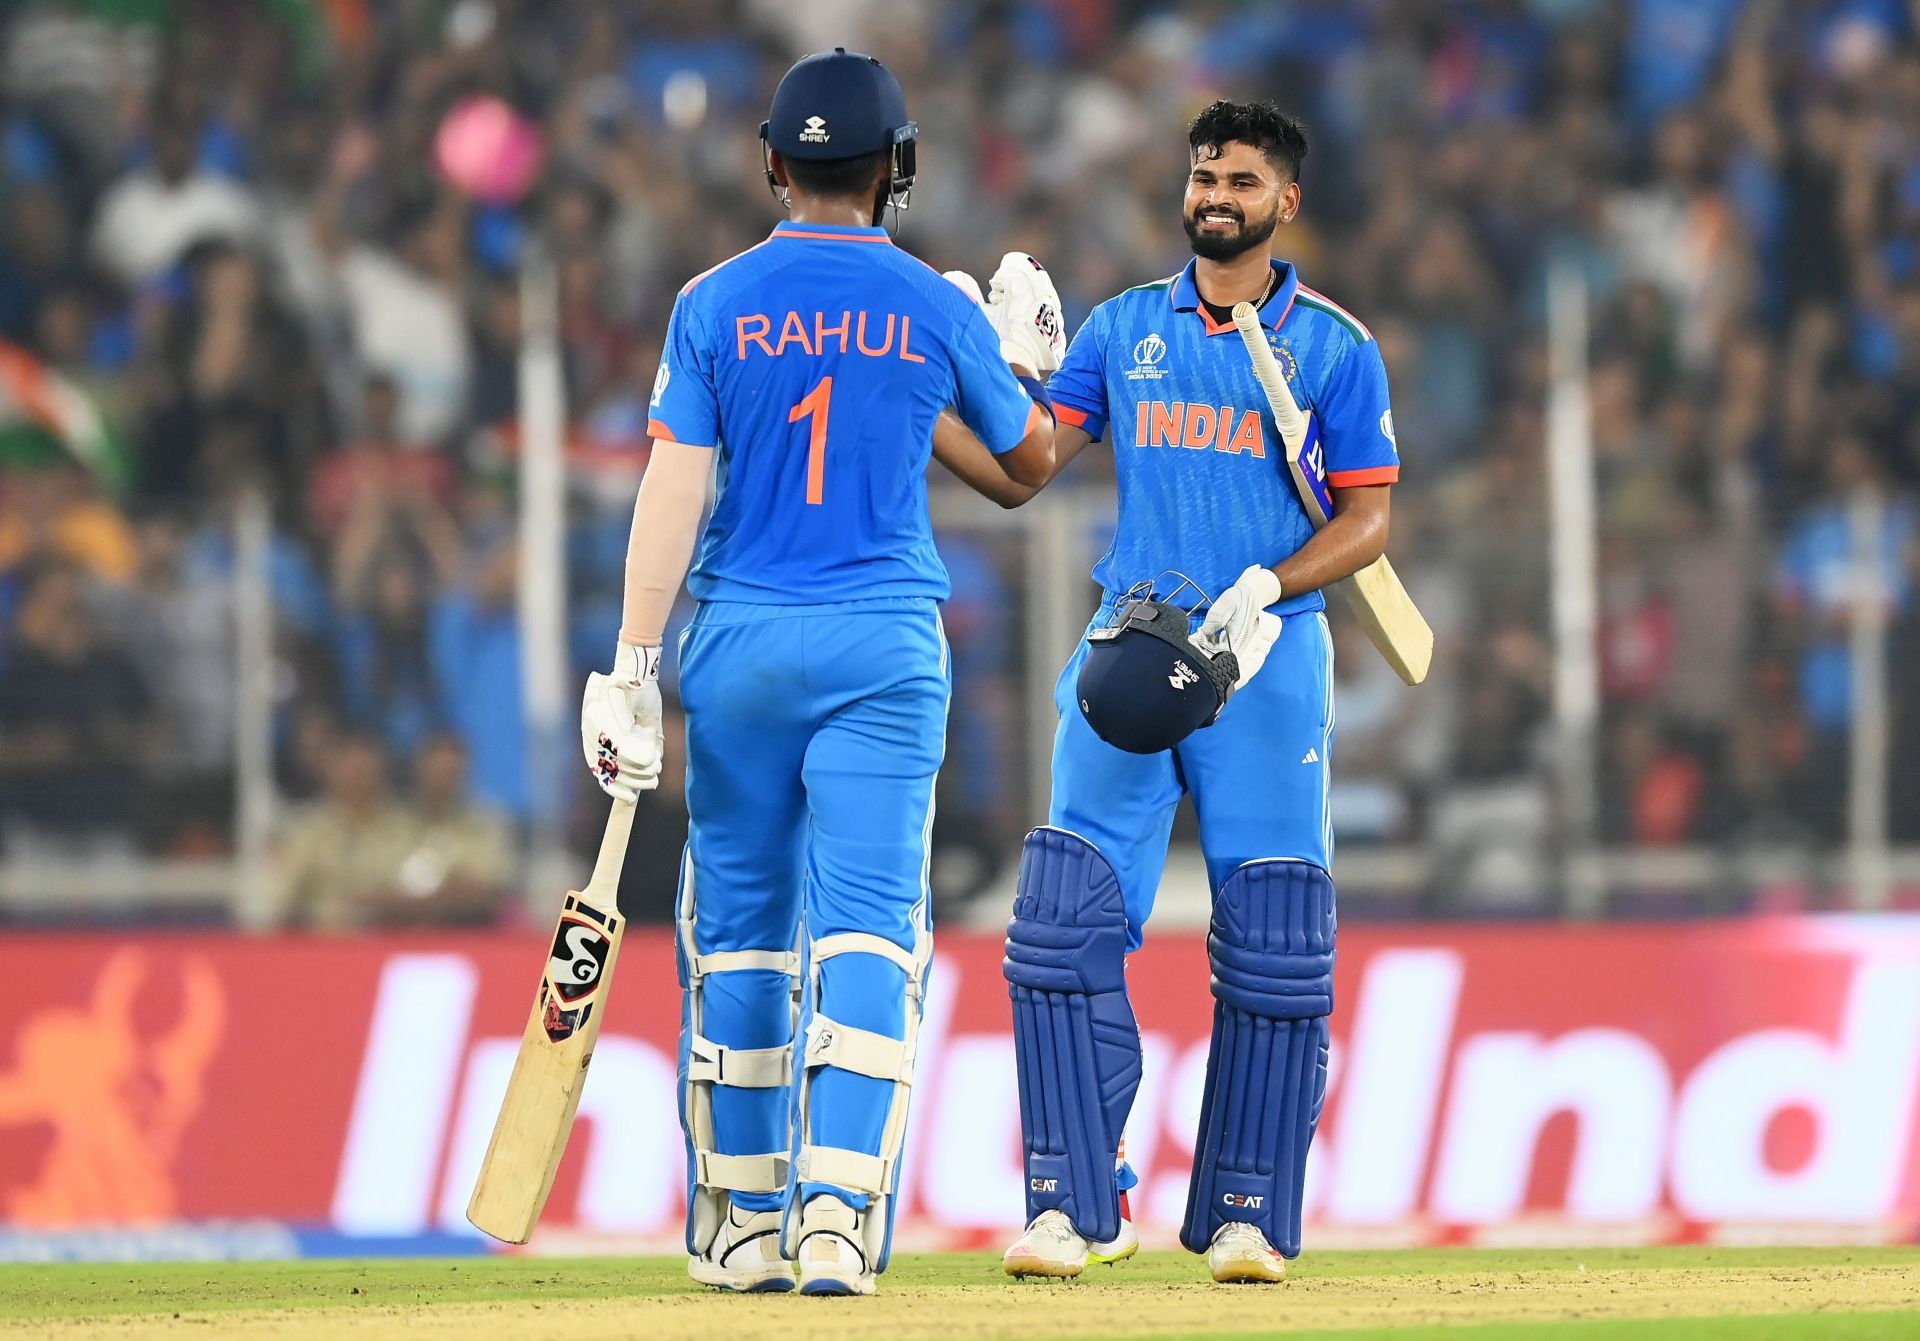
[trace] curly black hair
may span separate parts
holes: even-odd
[[[1220,157],[1228,143],[1245,143],[1258,149],[1291,180],[1298,181],[1302,162],[1309,147],[1302,123],[1269,101],[1239,103],[1219,99],[1202,110],[1190,124],[1188,135],[1192,160]]]

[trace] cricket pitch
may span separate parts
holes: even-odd
[[[114,1264],[0,1268],[0,1337],[31,1335],[56,1341],[141,1341],[160,1337],[463,1341],[500,1336],[540,1341],[710,1340],[955,1341],[960,1338],[1337,1337],[1344,1341],[1515,1341],[1544,1336],[1600,1341],[1697,1337],[1738,1341],[1920,1337],[1920,1247],[1836,1249],[1667,1248],[1630,1250],[1323,1252],[1303,1257],[1286,1285],[1222,1287],[1207,1281],[1198,1258],[1155,1252],[1070,1282],[1013,1282],[984,1254],[908,1255],[898,1260],[872,1299],[726,1296],[690,1284],[680,1259],[486,1259],[136,1265]]]

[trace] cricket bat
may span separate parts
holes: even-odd
[[[471,1224],[497,1239],[518,1245],[527,1242],[546,1202],[572,1126],[596,1040],[605,1016],[607,993],[625,923],[615,898],[635,810],[632,801],[614,800],[591,878],[583,891],[567,893],[537,995],[467,1211]]]
[[[1240,302],[1233,309],[1233,317],[1273,413],[1298,496],[1316,531],[1327,524],[1334,512],[1317,424],[1296,404],[1253,304]],[[1421,684],[1430,669],[1434,634],[1384,555],[1338,583],[1371,642],[1408,685]]]

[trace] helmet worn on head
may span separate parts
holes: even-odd
[[[1185,578],[1167,598],[1156,595],[1152,583],[1138,583],[1118,605],[1108,623],[1088,634],[1088,649],[1075,687],[1081,714],[1102,740],[1129,753],[1149,754],[1171,749],[1195,730],[1213,724],[1239,679],[1238,662],[1232,652],[1208,653],[1193,641],[1189,632],[1196,604],[1182,607],[1176,598],[1189,587],[1204,601],[1206,595]]]
[[[776,89],[768,119],[760,127],[764,155],[776,150],[788,159],[827,160],[854,158],[882,151],[890,151],[889,200],[898,208],[905,207],[916,170],[917,124],[908,118],[904,95],[898,80],[874,57],[837,48],[804,57],[787,72]],[[767,177],[778,193],[768,158]]]

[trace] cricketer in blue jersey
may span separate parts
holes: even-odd
[[[1126,620],[1114,611],[1135,583],[1189,579],[1214,599],[1176,634],[1237,658],[1237,686],[1213,723],[1152,754],[1117,749],[1089,725],[1093,705],[1075,701],[1090,644],[1084,640],[1059,680],[1049,822],[1028,838],[1007,949],[1026,1150],[1028,1230],[1005,1254],[1009,1273],[1068,1276],[1135,1250],[1124,1194],[1134,1177],[1116,1155],[1141,1064],[1123,957],[1142,942],[1180,797],[1192,795],[1214,901],[1210,946],[1217,1011],[1182,1242],[1206,1256],[1216,1281],[1278,1281],[1299,1249],[1300,1182],[1325,1086],[1334,922],[1328,783],[1334,731],[1330,641],[1321,589],[1378,558],[1386,542],[1389,488],[1399,471],[1384,365],[1368,329],[1271,254],[1274,230],[1298,212],[1305,139],[1297,123],[1269,104],[1214,103],[1192,123],[1183,218],[1195,258],[1180,272],[1102,302],[1079,330],[1049,388],[1059,420],[1056,470],[1093,440],[1110,443],[1118,484],[1118,529],[1093,573],[1105,592],[1090,633]],[[1296,401],[1318,420],[1337,515],[1317,534],[1297,496],[1277,430],[1230,311],[1239,300],[1254,304]],[[1034,493],[982,469],[983,455],[959,433],[943,430],[935,449],[943,462],[986,495],[1013,506]],[[1176,663],[1170,692],[1207,690]]]
[[[657,782],[660,753],[659,642],[682,577],[699,605],[678,649],[687,731],[688,836],[678,901],[678,971],[685,992],[678,1083],[688,1154],[688,1270],[701,1283],[742,1291],[792,1290],[810,1294],[870,1293],[886,1263],[922,995],[931,953],[926,877],[935,773],[942,759],[950,677],[937,608],[949,585],[932,540],[924,484],[936,416],[952,406],[1008,479],[1039,483],[1050,471],[1053,424],[1037,374],[1056,368],[1064,347],[1052,285],[1032,258],[1010,253],[1000,301],[984,306],[902,250],[873,221],[911,185],[914,129],[896,81],[872,58],[838,50],[802,60],[781,82],[763,132],[769,179],[792,210],[767,240],[689,282],[675,302],[652,398],[652,455],[637,502],[629,549],[625,617],[613,674],[590,677],[582,715],[582,747],[604,790],[628,799]],[[716,496],[696,555],[692,554],[710,476]]]

